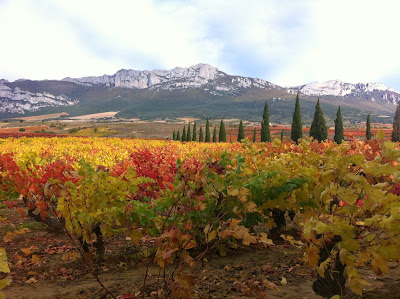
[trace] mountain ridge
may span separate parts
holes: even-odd
[[[68,106],[74,105],[78,103],[78,100],[73,100],[64,95],[58,95],[56,96],[52,94],[47,92],[39,93],[40,92],[34,93],[27,91],[22,90],[16,86],[13,90],[3,83],[7,82],[1,81],[0,84],[0,112],[23,114],[27,111],[37,111],[47,107]]]
[[[92,76],[77,78],[67,77],[61,80],[49,80],[35,81],[23,79],[12,82],[2,79],[0,84],[10,89],[12,95],[18,87],[17,93],[25,92],[32,97],[37,93],[42,94],[47,93],[53,96],[68,99],[72,103],[68,109],[74,114],[82,113],[93,110],[103,112],[112,107],[117,106],[121,116],[128,117],[145,115],[155,117],[155,113],[147,113],[161,107],[166,109],[158,111],[159,117],[180,117],[179,113],[188,113],[190,107],[195,107],[196,112],[203,111],[202,107],[206,107],[204,113],[227,115],[227,105],[231,105],[232,115],[246,115],[245,110],[251,111],[259,106],[258,102],[272,101],[276,107],[288,107],[284,100],[293,100],[299,90],[302,99],[311,103],[321,97],[321,102],[333,107],[339,105],[348,107],[353,109],[351,113],[357,120],[367,113],[383,114],[387,117],[393,115],[397,104],[400,99],[400,93],[380,83],[347,83],[339,80],[317,81],[294,87],[283,87],[261,79],[234,75],[230,75],[209,64],[200,63],[186,68],[179,67],[169,70],[162,70],[144,71],[128,69],[121,69],[112,75]],[[0,110],[5,113],[35,113],[42,110],[58,112],[56,105],[35,109],[20,104],[20,109]],[[16,98],[8,97],[7,107],[18,102]],[[238,102],[245,103],[240,106],[243,111],[234,111]],[[307,114],[313,105],[308,105]],[[0,96],[1,102],[5,102],[5,98]],[[172,107],[181,111],[171,111]],[[287,112],[277,108],[279,112]],[[290,119],[286,115],[285,122]],[[253,108],[248,107],[253,104]]]
[[[262,79],[235,75],[229,75],[215,67],[204,63],[200,63],[186,68],[180,67],[176,67],[170,70],[154,70],[150,71],[146,70],[121,69],[112,75],[94,76],[90,76],[78,78],[72,78],[68,77],[61,80],[84,85],[91,86],[99,84],[103,84],[109,87],[121,87],[143,89],[147,88],[160,89],[198,88],[208,84],[212,81],[225,77],[232,78],[232,85],[236,84],[239,88],[246,88],[253,87],[264,88],[271,87],[284,89],[291,93],[297,93],[298,90],[302,95],[315,96],[334,96],[343,97],[349,95],[361,96],[368,99],[368,93],[372,93],[375,91],[387,91],[392,93],[385,96],[381,94],[382,99],[391,101],[394,105],[400,101],[400,93],[386,86],[382,83],[374,82],[362,83],[350,83],[339,80],[315,81],[303,85],[292,87],[283,87]],[[217,84],[214,89],[221,91],[232,91],[231,89]],[[375,102],[375,98],[372,95],[369,99]],[[183,79],[190,79],[185,81]]]
[[[154,90],[158,90],[162,89],[166,90],[185,89],[198,88],[209,85],[213,85],[217,96],[222,91],[233,93],[239,88],[257,87],[266,89],[271,87],[278,88],[283,88],[268,81],[257,78],[229,75],[215,67],[204,63],[200,63],[186,68],[178,67],[168,70],[155,70],[151,71],[145,70],[121,69],[112,75],[94,76],[90,76],[78,78],[72,78],[68,77],[61,80],[87,86],[102,85],[109,87],[117,87],[139,89],[144,89],[149,88]],[[226,79],[232,81],[227,83]],[[227,85],[233,86],[230,89]]]

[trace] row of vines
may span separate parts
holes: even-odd
[[[344,142],[341,146],[331,142],[320,143],[304,140],[298,144],[276,141],[264,144],[242,143],[207,144],[86,138],[20,138],[0,141],[0,189],[2,201],[18,202],[29,216],[45,224],[55,232],[68,234],[80,249],[83,257],[89,246],[93,244],[100,260],[104,254],[108,238],[117,235],[125,235],[138,248],[144,260],[161,268],[164,297],[192,298],[196,287],[196,275],[209,253],[218,252],[223,256],[229,249],[241,246],[274,246],[273,239],[290,217],[295,223],[301,237],[282,236],[287,242],[304,249],[306,263],[317,270],[318,276],[312,287],[315,292],[327,298],[344,295],[346,280],[352,292],[361,295],[363,287],[367,283],[359,273],[360,268],[370,268],[378,275],[390,272],[388,263],[397,265],[400,252],[400,175],[399,168],[400,150],[395,143],[381,140]],[[0,248],[0,271],[9,272],[5,251]],[[8,284],[5,279],[0,281],[0,289]]]

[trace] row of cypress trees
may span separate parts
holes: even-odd
[[[217,130],[215,125],[211,141],[211,138],[209,120],[207,117],[206,123],[205,134],[205,139],[203,135],[203,130],[200,126],[199,137],[197,140],[196,129],[196,123],[194,123],[193,128],[193,136],[191,133],[190,126],[190,122],[186,131],[186,126],[184,126],[181,136],[179,129],[177,132],[173,130],[173,140],[185,142],[189,141],[210,142],[217,142]],[[262,123],[261,140],[265,142],[270,142],[271,140],[269,125],[269,120],[268,107],[266,103],[264,113],[264,119]],[[218,142],[227,142],[226,130],[223,120],[221,120],[218,137]],[[245,133],[243,123],[241,119],[239,126],[238,136],[237,141],[241,142],[240,141],[245,139]],[[256,129],[254,129],[253,142],[257,141],[256,140]]]
[[[225,126],[223,120],[221,120],[218,137],[217,136],[217,129],[215,125],[214,127],[213,134],[211,139],[209,119],[207,118],[206,122],[205,135],[204,137],[202,126],[199,131],[199,136],[197,139],[197,126],[195,121],[193,127],[193,134],[191,131],[190,123],[188,124],[187,131],[185,125],[182,131],[182,136],[179,131],[173,131],[173,140],[185,142],[195,141],[204,142],[217,142],[217,140],[220,142],[226,142],[227,137],[226,136],[226,131]]]
[[[312,137],[320,142],[326,140],[328,135],[326,123],[320,103],[319,98],[318,100],[315,109],[313,120],[309,131],[310,137]],[[299,93],[297,93],[295,106],[295,110],[293,116],[292,126],[291,131],[291,139],[296,142],[303,137],[302,124],[300,109]],[[335,122],[335,135],[334,139],[337,143],[341,143],[344,138],[342,117],[341,114],[340,105]]]
[[[314,115],[309,134],[312,137],[320,142],[326,140],[328,136],[326,123],[319,99],[318,100],[315,109]],[[173,140],[188,141],[211,142],[209,118],[206,119],[205,138],[203,136],[203,130],[200,128],[198,141],[197,138],[197,133],[196,122],[193,126],[193,133],[191,133],[190,122],[187,129],[184,127],[181,135],[179,129],[177,132],[173,131]],[[302,123],[300,109],[299,93],[297,93],[295,107],[291,129],[291,139],[297,143],[303,136]],[[271,137],[269,123],[269,111],[267,102],[265,102],[263,117],[261,124],[261,142],[271,142]],[[335,125],[335,130],[334,141],[339,144],[344,140],[344,135],[343,120],[340,105],[336,114]],[[393,126],[392,141],[400,141],[400,104],[397,108]],[[222,119],[221,121],[219,130],[218,141],[221,142],[226,142],[226,130]],[[239,126],[237,142],[245,139],[245,134],[242,119]],[[372,137],[370,125],[370,115],[368,115],[366,125],[366,139],[371,139]],[[212,142],[217,142],[217,130],[215,125],[214,128]],[[254,128],[253,138],[253,142],[256,142],[257,132]],[[281,133],[281,140],[283,140],[283,130]]]
[[[319,98],[315,108],[314,118],[310,128],[310,137],[312,137],[320,142],[326,140],[328,136],[326,123],[320,103]],[[300,110],[299,97],[299,92],[296,98],[295,111],[293,117],[292,127],[291,134],[291,139],[296,142],[302,137],[302,126]],[[344,135],[343,120],[341,111],[341,107],[339,105],[335,121],[335,130],[334,141],[339,144],[344,140]],[[370,140],[372,137],[370,123],[370,113],[367,117],[366,128],[366,139]],[[400,109],[399,111],[399,120],[400,118]],[[399,127],[399,133],[400,131],[400,125]]]

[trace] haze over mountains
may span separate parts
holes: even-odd
[[[230,75],[209,64],[198,64],[187,68],[178,67],[171,70],[140,71],[122,69],[112,75],[94,76],[56,80],[31,81],[23,79],[10,82],[4,79],[0,80],[0,117],[15,117],[22,114],[29,115],[64,111],[74,115],[97,112],[120,111],[117,117],[150,119],[163,118],[173,119],[179,117],[190,116],[194,117],[239,118],[250,120],[258,120],[261,116],[264,103],[267,99],[270,107],[271,122],[290,122],[296,93],[300,91],[302,113],[306,123],[312,116],[316,99],[320,98],[328,121],[333,119],[338,105],[341,105],[345,119],[354,122],[365,120],[366,114],[371,113],[374,121],[390,122],[400,98],[400,93],[380,83],[361,83],[353,84],[334,80],[322,82],[313,82],[305,85],[285,88],[261,79]]]

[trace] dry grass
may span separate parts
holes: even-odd
[[[119,111],[112,111],[108,112],[101,113],[82,115],[80,116],[70,117],[70,119],[77,120],[86,120],[93,119],[110,118],[114,118],[115,116]]]
[[[101,137],[106,137],[114,135],[119,132],[106,127],[95,127],[93,128],[88,128],[82,129],[72,135],[78,136],[82,136]]]
[[[43,115],[33,116],[17,118],[15,119],[20,119],[26,121],[40,121],[48,119],[55,119],[61,117],[59,116],[69,115],[68,113],[64,112],[60,113],[46,114]]]
[[[185,125],[187,123],[192,123],[197,120],[200,120],[197,118],[178,118],[176,119],[184,121]]]

